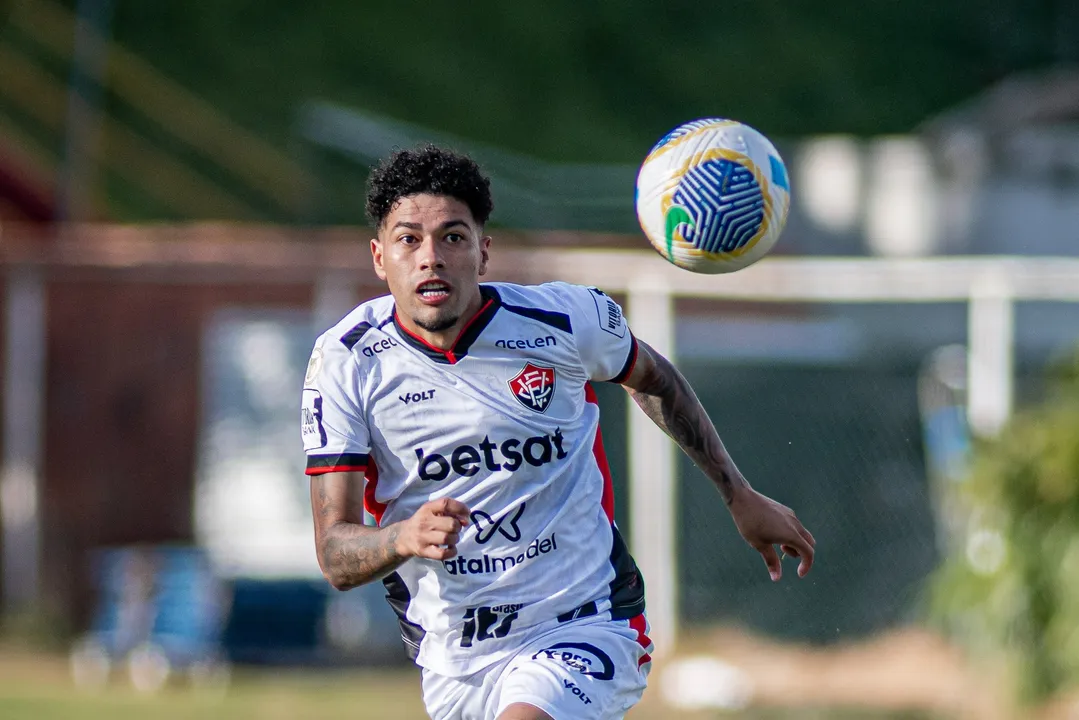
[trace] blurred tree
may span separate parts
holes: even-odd
[[[297,104],[313,97],[334,100],[556,160],[633,162],[670,127],[693,117],[719,114],[742,119],[775,136],[797,136],[827,132],[879,133],[906,132],[928,116],[962,100],[1010,72],[1053,62],[1058,0],[1025,0],[864,2],[857,0],[793,3],[776,0],[718,4],[673,0],[661,9],[648,0],[552,1],[539,4],[511,4],[489,0],[444,5],[411,0],[390,3],[327,2],[301,7],[283,0],[222,0],[213,3],[117,1],[115,37],[245,123],[277,135],[287,135]]]
[[[1079,684],[1079,353],[1055,371],[1049,399],[1017,415],[998,439],[977,449],[964,490],[969,510],[965,552],[954,554],[940,568],[931,586],[930,612],[932,619],[958,639],[979,658],[1003,658],[1003,667],[1016,679],[1019,697],[1028,701],[1040,700],[1063,688]]]
[[[290,152],[303,148],[296,131],[297,110],[308,100],[329,100],[553,161],[637,163],[656,140],[678,123],[706,115],[741,119],[779,140],[823,133],[870,135],[908,132],[929,117],[972,96],[1012,72],[1047,66],[1067,58],[1061,49],[1079,47],[1079,22],[1067,22],[1066,0],[904,0],[900,2],[828,0],[709,3],[673,0],[660,6],[649,0],[554,0],[529,4],[479,0],[467,3],[434,3],[412,0],[384,3],[323,2],[301,6],[284,0],[220,0],[213,2],[116,0],[114,37],[235,121]],[[349,187],[348,203],[313,221],[362,222],[351,191],[352,176],[366,175],[353,169],[326,177],[325,184]],[[59,0],[71,8],[78,0]]]

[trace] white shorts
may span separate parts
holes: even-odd
[[[432,720],[493,720],[512,703],[526,703],[541,709],[556,720],[619,720],[642,697],[651,663],[648,652],[652,649],[646,619],[642,615],[632,620],[580,620],[565,624],[526,643],[520,651],[472,675],[457,678],[442,676],[425,669],[422,673],[423,701]]]

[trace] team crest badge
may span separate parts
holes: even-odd
[[[515,398],[524,406],[534,411],[541,413],[545,412],[550,403],[553,396],[555,381],[555,371],[551,368],[537,366],[529,362],[516,376],[509,380],[509,387]]]

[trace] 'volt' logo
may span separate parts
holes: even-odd
[[[435,391],[433,388],[422,392],[407,392],[399,396],[398,399],[403,403],[407,405],[411,402],[419,402],[433,398]]]

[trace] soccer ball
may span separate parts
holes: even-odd
[[[788,214],[790,187],[785,166],[773,144],[755,129],[733,120],[710,118],[684,123],[667,134],[652,149],[641,165],[636,182],[636,211],[642,229],[656,251],[676,266],[698,273],[729,273],[750,265],[771,251],[782,231]]]

